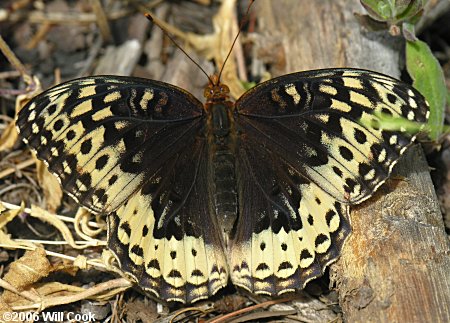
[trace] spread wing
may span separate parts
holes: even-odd
[[[359,203],[370,197],[389,176],[393,167],[401,155],[415,138],[402,131],[387,131],[362,125],[360,121],[378,120],[375,113],[380,112],[424,123],[428,117],[428,105],[422,96],[413,88],[390,77],[373,72],[351,69],[329,69],[285,75],[261,84],[244,94],[236,103],[236,123],[240,132],[237,159],[237,167],[240,208],[240,214],[231,248],[230,272],[233,283],[255,293],[276,295],[303,287],[310,280],[321,275],[327,265],[336,259],[350,230],[348,212],[349,205]]]
[[[168,84],[150,80],[112,76],[101,76],[78,79],[58,85],[34,98],[19,113],[16,122],[17,128],[24,140],[48,166],[50,171],[56,175],[65,191],[83,206],[96,213],[108,214],[108,246],[116,256],[123,270],[132,275],[142,288],[149,290],[162,299],[191,302],[211,295],[227,283],[228,274],[221,239],[213,234],[216,223],[208,210],[206,158],[206,143],[203,129],[205,121],[202,104],[189,93]]]

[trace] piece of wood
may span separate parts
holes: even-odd
[[[133,39],[126,42],[119,46],[108,46],[104,55],[100,59],[98,64],[93,73],[93,75],[120,75],[127,76],[131,75],[137,63],[142,52],[142,45],[137,39]]]
[[[341,258],[331,267],[331,279],[336,285],[345,321],[353,322],[450,322],[450,273],[449,242],[444,230],[442,218],[423,154],[417,145],[403,157],[395,169],[393,176],[371,199],[352,209],[351,216],[353,232],[343,249]],[[286,0],[278,1],[262,0],[257,2],[258,32],[262,35],[256,39],[256,52],[272,66],[272,76],[308,69],[334,67],[357,67],[378,71],[399,78],[404,44],[401,38],[395,38],[383,32],[372,33],[364,30],[353,16],[354,12],[365,13],[357,1],[328,1]]]
[[[450,315],[450,264],[448,238],[445,233],[442,218],[429,174],[429,170],[419,146],[414,146],[404,157],[395,169],[395,174],[370,200],[353,209],[352,216],[353,233],[346,244],[340,259],[333,268],[333,276],[339,289],[341,305],[348,321],[401,322],[449,322]]]

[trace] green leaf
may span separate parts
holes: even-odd
[[[359,123],[364,126],[369,127],[374,127],[379,128],[384,130],[395,131],[399,131],[406,132],[412,135],[416,134],[423,129],[425,125],[421,123],[415,122],[402,117],[389,115],[389,114],[379,112],[373,113],[377,117],[376,119],[364,120],[360,119]]]
[[[412,24],[415,24],[423,14],[424,6],[427,4],[428,0],[360,0],[360,2],[364,7],[372,19],[388,23],[390,25],[398,25],[405,22]]]
[[[378,21],[388,21],[393,17],[391,9],[393,4],[389,1],[371,0],[360,0],[361,3],[369,14],[369,16]]]
[[[405,1],[398,3],[398,11],[399,13],[396,18],[400,21],[406,21],[414,24],[415,23],[417,22],[418,18],[420,18],[423,13],[424,8],[428,1],[429,0],[414,0],[412,1]]]
[[[430,138],[435,140],[439,137],[443,130],[443,126],[447,91],[443,72],[439,63],[432,53],[427,44],[419,40],[413,42],[408,41],[406,45],[406,63],[408,72],[414,81],[413,86],[423,94],[430,106],[430,117],[428,122],[428,126],[430,133]]]
[[[255,82],[247,82],[241,81],[241,83],[245,90],[248,90],[254,87],[254,85],[255,87],[257,83]]]
[[[418,40],[418,39],[415,35],[415,28],[413,24],[407,22],[403,22],[402,25],[402,32],[404,37],[407,41],[411,41],[413,42]]]

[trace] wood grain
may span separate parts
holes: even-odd
[[[399,162],[391,179],[379,189],[375,196],[352,210],[351,215],[353,233],[347,242],[340,258],[331,268],[331,278],[337,289],[345,321],[354,322],[450,322],[450,251],[448,238],[444,230],[442,218],[424,156],[419,146],[414,146]],[[332,67],[357,67],[378,71],[398,78],[403,61],[404,42],[383,32],[372,33],[364,30],[353,16],[354,12],[365,13],[357,1],[324,1],[288,0],[276,1],[262,0],[257,3],[258,32],[262,35],[255,40],[256,51],[264,62],[271,65],[273,76],[301,70]]]

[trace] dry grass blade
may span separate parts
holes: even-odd
[[[91,238],[96,236],[102,232],[106,230],[106,224],[103,219],[97,218],[96,222],[89,221],[92,215],[86,210],[82,208],[79,208],[75,216],[74,224],[75,232],[82,238],[87,241],[96,241],[98,240]]]
[[[4,178],[16,172],[16,171],[24,169],[34,164],[35,164],[35,160],[34,160],[30,158],[14,166],[16,167],[12,168],[8,168],[2,171],[0,171],[0,179]],[[1,152],[1,147],[0,150]]]
[[[174,323],[187,322],[187,320],[192,320],[192,319],[200,317],[207,314],[209,312],[199,307],[187,307],[180,310],[173,314],[173,316],[170,320],[170,323]],[[181,315],[186,314],[183,316]]]
[[[245,314],[238,318],[227,321],[227,323],[253,322],[258,321],[263,319],[265,320],[276,317],[281,318],[291,315],[294,315],[298,312],[295,310],[287,310],[283,311],[268,311]]]
[[[0,283],[4,290],[0,297],[0,302],[7,304],[10,309],[15,311],[34,310],[40,311],[53,306],[72,303],[85,299],[106,300],[130,288],[132,284],[129,280],[122,278],[111,280],[107,282],[96,285],[87,289],[83,288],[55,282],[36,284],[43,278],[47,276],[54,271],[67,270],[65,266],[52,266],[46,257],[47,252],[41,247],[31,251],[27,251],[24,256],[12,263],[9,270]]]
[[[7,16],[2,19],[10,22],[16,22],[22,20],[26,18],[30,23],[45,23],[56,24],[73,25],[88,24],[97,22],[97,16],[93,13],[73,13],[53,12],[49,12],[33,11],[26,14],[26,16],[20,13],[13,13]],[[127,8],[109,12],[107,15],[108,20],[115,20],[123,18],[130,15],[134,10]]]
[[[36,206],[32,206],[31,208],[24,208],[23,205],[19,207],[8,203],[2,202],[0,212],[2,215],[0,225],[0,230],[15,217],[22,213],[26,213],[33,217],[50,224],[60,232],[64,239],[63,241],[45,241],[39,240],[39,241],[15,239],[15,240],[8,239],[8,241],[16,241],[12,244],[17,245],[17,242],[21,243],[30,242],[25,245],[34,247],[33,243],[46,244],[67,244],[76,249],[82,249],[94,246],[105,245],[105,241],[91,238],[90,236],[85,234],[81,235],[82,238],[87,238],[82,242],[75,241],[71,232],[65,223],[66,222],[73,222],[77,221],[73,218],[62,216],[49,212]],[[97,227],[100,231],[104,228],[99,228],[97,223],[85,220],[86,226],[93,227]],[[0,239],[0,243],[6,245],[8,244]]]
[[[111,42],[113,38],[112,35],[111,30],[109,26],[108,19],[107,15],[104,10],[101,1],[97,0],[91,0],[90,2],[93,10],[97,18],[97,24],[99,28],[104,41],[107,42]]]
[[[10,48],[1,35],[0,36],[0,50],[5,56],[8,60],[15,68],[17,70],[21,73],[22,76],[27,75],[26,69],[25,67]]]
[[[61,187],[57,179],[54,175],[50,173],[46,165],[40,160],[36,159],[36,165],[37,175],[38,181],[44,193],[45,200],[46,204],[46,209],[50,212],[55,213],[60,205],[63,194]]]
[[[21,291],[19,290],[8,282],[3,279],[0,279],[0,287],[7,291],[8,291],[17,295],[23,298],[33,302],[37,302],[40,300],[39,299],[35,294],[31,293],[28,291]]]
[[[31,303],[14,306],[12,306],[12,310],[17,311],[37,310],[42,311],[48,308],[76,302],[87,299],[91,299],[100,301],[109,299],[115,295],[119,294],[132,287],[132,283],[128,280],[124,278],[120,278],[101,283],[87,289],[56,283],[49,283],[48,286],[47,293],[55,293],[56,289],[63,292],[69,290],[70,294],[66,292],[64,296],[45,296],[38,302]]]

